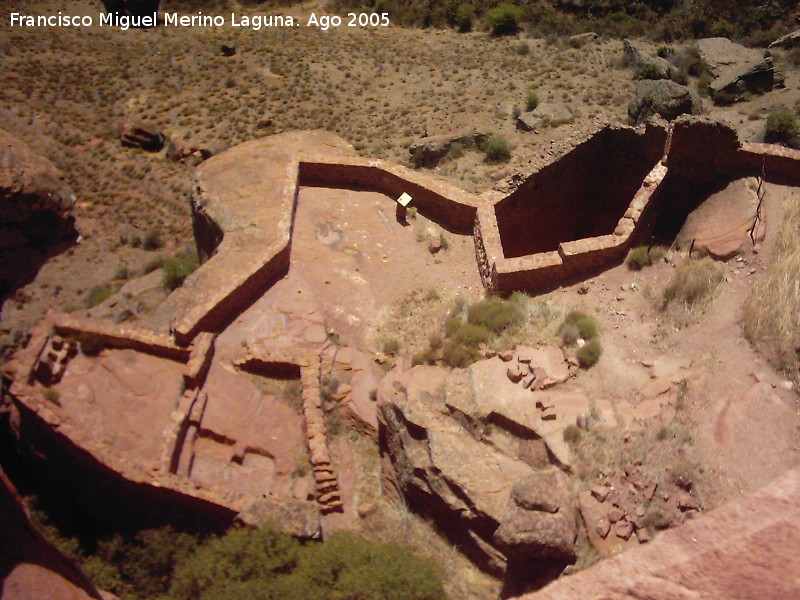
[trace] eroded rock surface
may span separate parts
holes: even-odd
[[[422,138],[413,143],[409,147],[409,152],[415,165],[430,168],[434,167],[451,153],[468,149],[478,149],[487,138],[485,134],[469,130]]]
[[[667,120],[672,120],[682,114],[699,114],[703,113],[702,102],[698,95],[687,87],[668,80],[642,80],[637,84],[635,96],[628,105],[628,115],[632,121],[638,122],[656,114]]]
[[[607,560],[573,576],[562,578],[537,593],[525,596],[526,600],[574,598],[590,599],[611,598],[687,599],[704,598],[744,599],[751,598],[797,598],[800,594],[800,579],[789,575],[800,571],[800,470],[794,469],[755,493],[738,499],[688,522],[681,527],[661,534],[652,543]]]
[[[72,230],[74,221],[71,214],[75,201],[73,191],[63,180],[63,175],[49,160],[34,153],[29,146],[17,138],[0,129],[0,250],[20,247],[32,244],[50,244]]]
[[[532,111],[526,112],[519,116],[517,120],[517,128],[526,131],[531,131],[535,132],[544,127],[554,127],[571,122],[575,119],[567,106],[559,103],[542,103]]]
[[[626,38],[623,42],[623,55],[626,63],[634,72],[635,76],[646,75],[648,79],[654,80],[663,79],[669,79],[675,68],[664,59],[658,56],[653,55],[641,45]]]
[[[394,488],[419,509],[433,516],[447,534],[454,538],[483,568],[502,573],[511,559],[571,560],[575,555],[575,526],[573,502],[563,472],[549,464],[546,445],[530,430],[518,436],[491,422],[486,413],[482,418],[464,407],[475,400],[471,389],[469,370],[450,371],[441,367],[419,366],[403,373],[393,372],[382,381],[378,390],[381,445],[386,457],[384,473],[389,488]],[[531,393],[527,391],[529,404],[535,408]]]
[[[770,91],[781,79],[774,69],[772,58],[766,55],[763,50],[749,49],[733,42],[726,38],[708,38],[699,40],[696,43],[700,58],[705,67],[714,78],[710,85],[712,99],[718,104],[729,104],[743,99],[746,93],[764,93]]]

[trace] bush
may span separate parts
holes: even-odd
[[[44,399],[53,404],[57,406],[61,406],[60,399],[60,393],[56,389],[48,387],[43,391],[43,395]]]
[[[521,317],[520,311],[516,304],[507,301],[500,298],[490,298],[471,305],[468,309],[467,316],[468,323],[484,327],[492,334],[497,335],[513,324],[519,321]]]
[[[145,250],[154,250],[162,248],[164,244],[160,230],[152,229],[147,232],[145,236],[143,241],[142,246]]]
[[[563,433],[563,440],[569,444],[573,445],[580,441],[581,435],[581,431],[579,427],[575,424],[570,424],[564,428]]]
[[[534,90],[530,89],[526,96],[525,103],[526,111],[532,111],[536,109],[540,103],[540,100],[538,95]]]
[[[389,355],[395,355],[399,352],[400,348],[400,343],[395,339],[391,339],[385,341],[382,346],[382,353]]]
[[[194,556],[180,564],[176,570],[170,596],[178,600],[241,598],[295,600],[325,600],[335,598],[381,598],[403,600],[438,600],[444,598],[441,571],[434,562],[417,558],[400,545],[370,543],[351,533],[334,534],[324,543],[311,543],[304,546],[286,534],[273,529],[254,530],[236,529],[224,536],[213,540],[200,547]]]
[[[458,6],[456,16],[457,28],[460,33],[465,33],[471,31],[473,26],[473,22],[475,15],[475,10],[472,4],[464,3]]]
[[[725,279],[724,268],[708,257],[698,259],[688,258],[677,267],[669,283],[662,292],[662,310],[672,307],[681,307],[687,310],[700,309],[713,299],[720,285]]]
[[[588,341],[594,339],[597,335],[597,324],[594,318],[582,311],[578,310],[573,310],[567,314],[562,325],[562,328],[573,323],[578,328],[581,338]]]
[[[461,325],[456,335],[457,340],[468,346],[477,346],[478,344],[487,342],[492,336],[492,332],[484,326],[467,322]]]
[[[187,249],[172,257],[163,259],[161,266],[164,270],[164,275],[162,281],[162,286],[167,290],[172,291],[182,286],[186,278],[194,272],[198,268],[199,264],[197,255],[192,249]]]
[[[520,42],[516,47],[516,53],[521,56],[525,56],[530,54],[530,47],[527,42]]]
[[[796,115],[788,109],[780,107],[770,109],[766,123],[765,138],[765,142],[772,143],[784,143],[794,147],[798,147],[797,139],[800,135]]]
[[[105,284],[93,287],[89,292],[85,302],[86,308],[92,308],[106,301],[113,293],[111,286],[107,284]]]
[[[630,250],[626,258],[626,264],[630,270],[634,270],[637,271],[652,264],[648,247],[644,246],[640,246]]]
[[[445,343],[442,350],[442,359],[445,364],[452,368],[463,368],[468,366],[477,359],[477,353],[474,348],[469,347],[465,345],[458,340],[454,339],[448,339]]]
[[[581,367],[587,369],[596,364],[602,354],[602,348],[598,340],[593,339],[577,350],[576,357]]]
[[[520,21],[522,17],[522,10],[518,7],[512,4],[504,3],[490,10],[486,14],[486,22],[493,36],[497,36],[515,34],[518,30]]]
[[[733,26],[726,19],[720,19],[715,21],[711,24],[709,32],[711,37],[721,37],[730,38],[733,32]]]
[[[482,149],[486,156],[486,159],[490,162],[505,162],[509,160],[511,156],[511,145],[505,138],[497,134],[493,134],[487,138],[483,145]]]

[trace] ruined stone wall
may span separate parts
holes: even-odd
[[[468,233],[472,226],[476,209],[476,201],[473,195],[430,177],[405,168],[380,161],[326,162],[309,159],[300,161],[299,184],[320,187],[341,187],[376,191],[397,199],[404,191],[414,198],[410,206],[417,208],[421,214],[445,228],[458,233]]]

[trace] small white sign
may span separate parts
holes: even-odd
[[[412,198],[410,195],[404,192],[401,195],[397,200],[397,201],[401,206],[406,207],[407,207],[410,202],[411,202]]]

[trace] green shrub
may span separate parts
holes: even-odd
[[[796,115],[788,109],[781,107],[777,107],[770,110],[767,119],[764,140],[769,143],[783,143],[791,145],[795,142],[793,146],[797,146],[796,139],[800,134]]]
[[[183,285],[185,279],[195,271],[199,265],[197,254],[192,249],[186,249],[175,256],[163,259],[161,266],[164,270],[164,275],[162,281],[162,286],[167,290],[172,291]]]
[[[596,364],[602,354],[602,348],[598,340],[594,339],[585,344],[576,352],[576,356],[581,367],[587,369]]]
[[[522,17],[522,10],[518,7],[509,3],[504,3],[490,10],[486,14],[486,21],[492,35],[497,36],[515,34],[518,30],[520,21]]]
[[[564,428],[563,433],[563,440],[569,444],[573,445],[580,441],[581,435],[581,431],[579,427],[575,424],[570,424]]]
[[[713,22],[710,27],[709,31],[710,37],[721,37],[730,38],[733,32],[733,26],[726,19],[720,19]]]
[[[688,258],[680,264],[675,271],[669,283],[662,292],[662,310],[677,306],[688,310],[700,309],[713,299],[720,285],[725,279],[723,267],[708,257],[697,259]]]
[[[573,323],[579,330],[581,338],[588,341],[594,339],[597,335],[597,324],[594,318],[582,311],[578,310],[571,310],[566,316],[562,325],[562,327]]]
[[[475,10],[472,4],[463,3],[458,6],[456,16],[457,28],[460,33],[465,33],[471,31],[473,26],[473,22],[475,15]]]
[[[395,355],[399,352],[400,348],[400,343],[395,339],[390,339],[383,342],[382,348],[382,353],[389,355]]]
[[[107,284],[103,284],[93,287],[89,292],[85,304],[87,308],[92,308],[106,301],[113,293],[111,286]]]
[[[511,156],[511,145],[505,138],[497,134],[491,134],[483,144],[482,149],[486,156],[486,159],[490,162],[505,162],[509,160]]]
[[[60,399],[60,393],[56,389],[48,387],[44,389],[43,394],[44,399],[53,404],[60,407],[61,406]]]
[[[525,56],[530,54],[530,47],[527,42],[521,42],[517,45],[515,50],[517,54],[521,56]]]
[[[500,298],[492,297],[474,304],[469,307],[467,313],[467,321],[472,324],[482,326],[488,330],[493,334],[497,335],[513,324],[519,321],[521,317],[520,311],[517,305],[513,303]]]
[[[292,572],[299,563],[301,546],[297,540],[286,534],[271,528],[256,530],[238,528],[230,531],[224,536],[212,539],[198,548],[194,554],[176,567],[169,596],[178,600],[191,600],[213,596],[218,597],[223,588],[239,583],[257,581],[261,589],[267,588],[270,582],[282,575]]]
[[[419,559],[402,546],[369,542],[351,533],[335,533],[324,543],[310,543],[304,546],[289,536],[274,529],[253,530],[235,529],[222,537],[213,539],[200,547],[195,554],[176,568],[170,597],[179,600],[208,600],[242,598],[296,600],[356,599],[437,600],[444,598],[441,571],[434,561]]]
[[[649,266],[663,259],[666,253],[666,248],[662,246],[640,246],[630,250],[626,258],[626,264],[630,270],[638,271],[647,266]]]
[[[536,109],[540,103],[540,100],[538,95],[534,90],[530,89],[527,93],[525,100],[526,111],[532,111]]]
[[[455,339],[469,346],[476,346],[480,343],[486,343],[492,336],[492,332],[484,326],[468,322],[461,324]]]
[[[651,64],[646,64],[638,73],[638,77],[642,79],[656,80],[664,78],[661,72],[655,65]]]
[[[470,348],[459,341],[455,339],[448,339],[445,343],[442,350],[442,359],[445,364],[452,368],[463,368],[468,366],[477,359],[477,353],[474,348]]]
[[[152,229],[146,233],[142,243],[142,247],[146,250],[154,250],[162,248],[164,244],[162,237],[161,231],[156,229]]]

